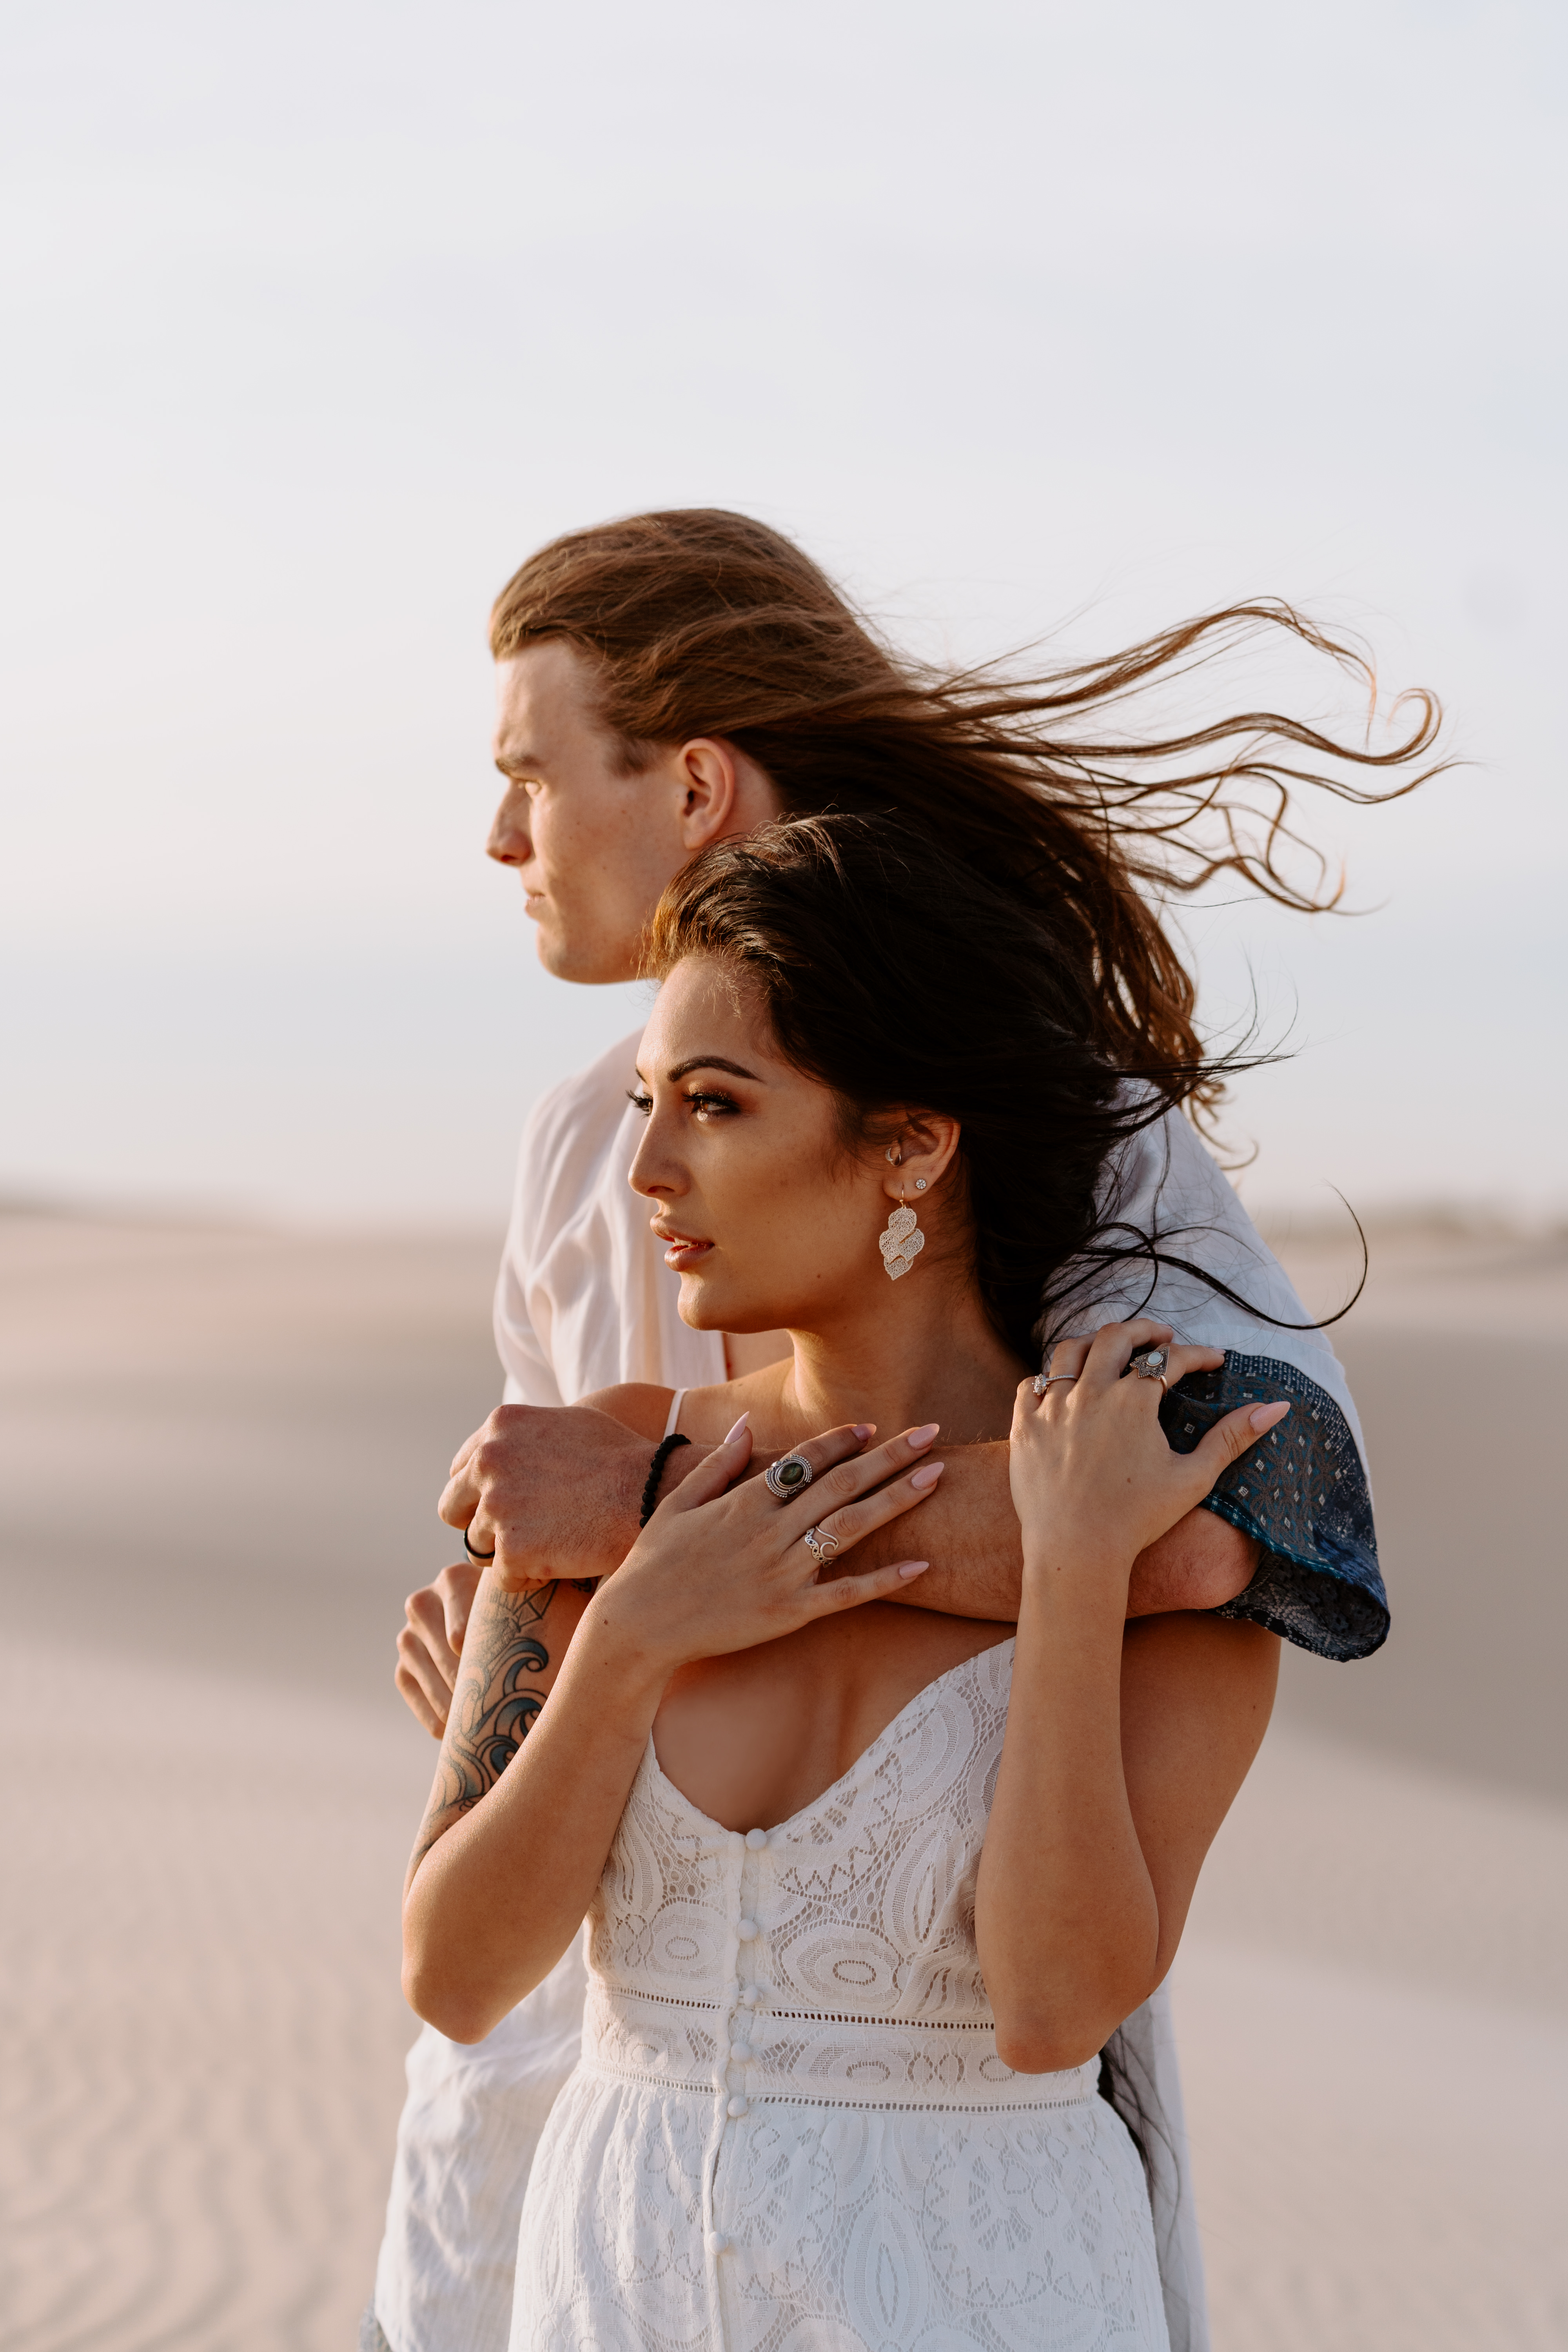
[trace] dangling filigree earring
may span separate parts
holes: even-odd
[[[919,1227],[915,1211],[904,1203],[902,1184],[900,1184],[900,1204],[890,1214],[888,1224],[879,1238],[879,1247],[889,1278],[895,1281],[908,1272],[925,1244],[925,1235]],[[902,1154],[890,1146],[887,1148],[886,1156],[890,1164],[899,1165]],[[917,1190],[924,1190],[924,1180],[917,1180]]]

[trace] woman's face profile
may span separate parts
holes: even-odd
[[[642,1041],[638,1069],[647,1125],[630,1173],[632,1187],[654,1204],[653,1232],[667,1243],[666,1261],[681,1275],[680,1315],[689,1326],[742,1332],[819,1328],[825,1318],[854,1311],[889,1287],[876,1243],[891,1207],[881,1153],[847,1153],[839,1134],[835,1097],[782,1058],[758,993],[713,958],[692,957],[679,963],[665,981]]]

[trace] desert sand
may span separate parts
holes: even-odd
[[[489,1238],[303,1236],[195,1224],[17,1215],[0,1218],[4,1643],[0,1706],[8,1790],[7,1898],[0,1920],[0,2177],[7,2221],[0,2294],[7,2352],[350,2352],[371,2279],[410,2020],[396,1989],[397,1887],[434,1755],[390,1691],[401,1596],[449,1556],[432,1507],[448,1454],[496,1393],[486,1310],[495,1245]],[[1174,1979],[1217,2352],[1542,2352],[1568,2344],[1563,2122],[1568,2105],[1568,1778],[1560,1708],[1567,1608],[1556,1492],[1568,1367],[1568,1254],[1557,1245],[1432,1231],[1374,1243],[1374,1281],[1341,1335],[1367,1427],[1397,1632],[1379,1659],[1345,1668],[1290,1656],[1274,1730],[1210,1861]],[[1293,1254],[1314,1311],[1336,1305],[1345,1253],[1325,1245]]]

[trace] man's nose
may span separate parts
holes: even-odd
[[[492,859],[508,866],[519,866],[527,863],[532,856],[531,840],[527,822],[529,803],[526,793],[510,788],[503,795],[495,814],[486,845],[486,855]]]

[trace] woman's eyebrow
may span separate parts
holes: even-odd
[[[716,1069],[755,1083],[763,1083],[756,1074],[731,1061],[717,1055],[694,1056],[677,1065],[668,1071],[666,1083],[674,1084],[694,1070],[701,1068]]]

